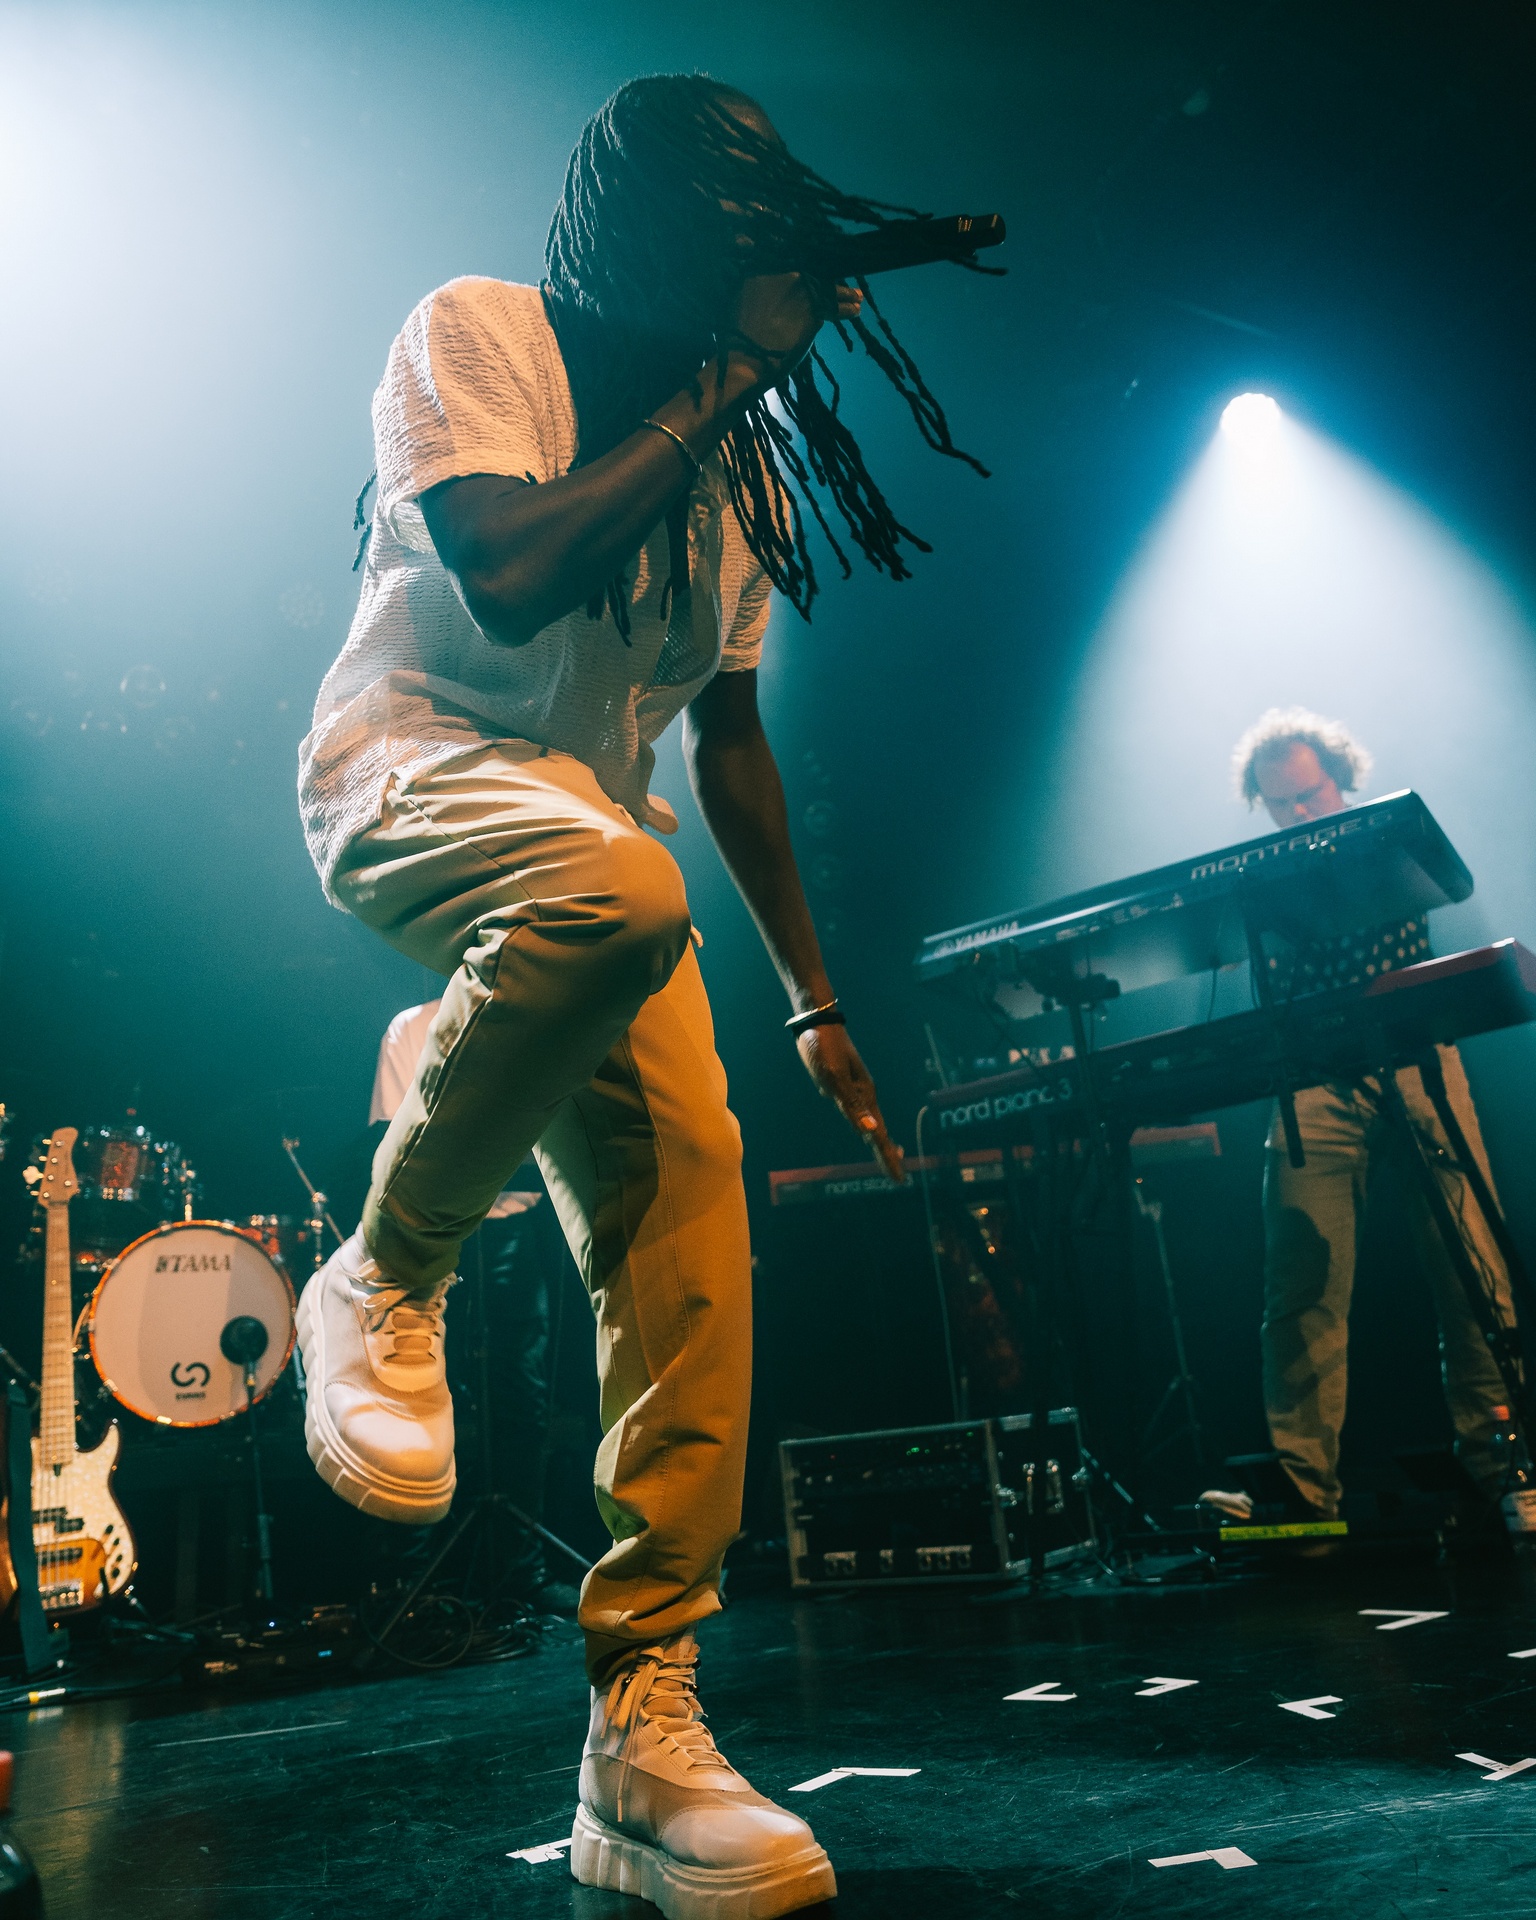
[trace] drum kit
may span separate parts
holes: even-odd
[[[326,1196],[315,1190],[294,1161],[313,1203],[308,1218],[263,1213],[240,1220],[198,1219],[198,1174],[175,1143],[155,1139],[146,1126],[131,1124],[82,1128],[73,1153],[80,1189],[71,1209],[70,1249],[76,1312],[75,1359],[99,1380],[99,1390],[140,1419],[163,1428],[209,1428],[244,1416],[278,1384],[294,1352],[296,1288],[323,1259]],[[246,1317],[260,1323],[266,1338],[249,1383],[246,1366],[228,1354],[227,1328]],[[283,1142],[291,1160],[298,1142]]]

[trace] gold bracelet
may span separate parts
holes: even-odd
[[[702,473],[702,463],[682,437],[671,428],[656,420],[648,418],[641,423],[642,427],[654,430],[668,437],[680,451],[692,470],[693,479],[698,479]]]

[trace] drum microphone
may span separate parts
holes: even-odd
[[[249,1372],[261,1358],[269,1343],[268,1330],[261,1320],[252,1315],[241,1315],[229,1320],[220,1334],[220,1348],[225,1357],[234,1364]]]
[[[940,262],[973,263],[976,251],[1003,243],[1007,228],[1001,214],[916,218],[893,222],[869,232],[835,235],[816,245],[811,252],[810,269],[823,278],[846,283],[871,274]]]

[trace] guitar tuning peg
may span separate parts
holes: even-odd
[[[41,1170],[35,1166],[28,1166],[22,1170],[22,1178],[29,1186],[34,1186],[42,1180],[43,1176]]]

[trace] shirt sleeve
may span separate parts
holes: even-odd
[[[531,325],[519,325],[517,310],[506,297],[522,291],[486,279],[461,279],[435,291],[416,307],[393,345],[373,409],[379,492],[378,509],[398,539],[411,548],[420,545],[419,495],[446,480],[478,472],[546,480],[551,477],[547,434],[543,430],[542,369]]]
[[[722,649],[719,671],[724,673],[748,671],[756,668],[760,661],[771,608],[772,584],[766,572],[754,556],[749,555],[746,574],[730,629]]]

